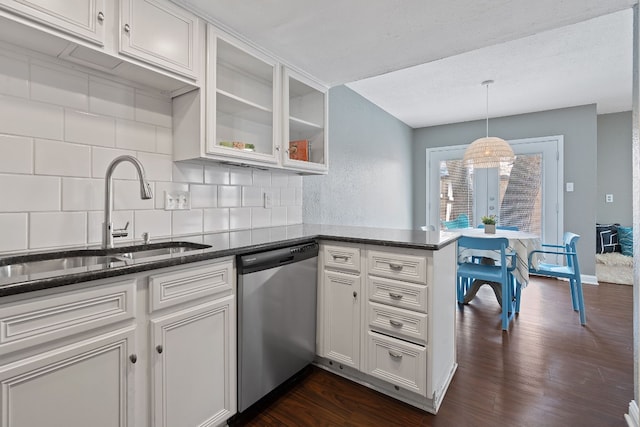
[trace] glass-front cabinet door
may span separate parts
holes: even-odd
[[[283,157],[282,161],[284,166],[289,169],[314,172],[326,172],[328,168],[327,121],[327,103],[326,88],[283,66]]]
[[[207,99],[206,152],[213,155],[246,160],[250,163],[278,163],[278,154],[276,150],[278,109],[280,88],[279,81],[279,68],[276,61],[239,41],[222,34],[209,24],[208,31]]]

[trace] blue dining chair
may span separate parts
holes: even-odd
[[[453,229],[468,228],[470,223],[469,224],[469,219],[467,215],[463,213],[457,216],[455,220],[447,221],[442,221],[442,223],[445,229]]]
[[[568,279],[569,280],[572,303],[574,311],[579,311],[581,325],[586,325],[586,318],[582,286],[579,267],[576,244],[580,236],[570,232],[565,232],[563,239],[564,245],[555,245],[543,244],[542,248],[553,248],[553,250],[538,250],[532,251],[529,255],[529,273],[534,274],[552,277]],[[559,255],[565,257],[565,265],[546,263],[540,263],[536,269],[533,265],[532,257],[538,253]]]
[[[457,291],[457,298],[459,303],[464,303],[464,294],[468,290],[471,280],[478,280],[490,282],[496,282],[501,284],[501,300],[502,310],[501,317],[503,330],[507,330],[511,315],[515,314],[514,295],[515,290],[512,286],[515,282],[511,272],[516,268],[516,253],[506,252],[509,244],[508,238],[491,238],[462,236],[458,241]],[[499,263],[492,265],[485,263],[480,264],[473,261],[471,254],[464,254],[468,250],[493,251],[500,256]],[[510,257],[510,264],[506,261]]]

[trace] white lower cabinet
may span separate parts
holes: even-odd
[[[218,259],[124,276],[117,279],[105,279],[9,297],[0,299],[0,427],[62,426],[67,427],[199,427],[223,425],[236,411],[236,335],[235,270],[232,257]]]
[[[0,423],[1,427],[32,427],[36,426],[95,427],[133,426],[133,381],[137,359],[134,347],[134,327],[129,327],[47,351],[0,367],[0,400],[2,404]]]
[[[318,364],[360,383],[430,412],[436,413],[457,366],[455,348],[455,245],[448,245],[437,250],[426,250],[335,242],[321,242],[320,271],[320,303]]]
[[[235,340],[230,333],[235,330],[235,309],[234,296],[232,295],[200,305],[182,310],[151,320],[152,346],[152,402],[153,426],[158,427],[187,426],[212,426],[222,423],[235,413]]]

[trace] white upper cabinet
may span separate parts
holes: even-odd
[[[291,70],[284,68],[283,75],[283,127],[282,138],[284,146],[283,161],[285,167],[298,170],[326,172],[328,167],[327,120],[327,102],[326,89],[320,85]]]
[[[0,0],[0,7],[29,18],[51,27],[100,46],[104,45],[105,36],[104,25],[105,17],[104,0],[78,0],[74,1],[64,0]]]
[[[199,20],[196,16],[166,0],[121,0],[120,52],[124,54],[161,67],[193,79],[197,79],[197,72],[199,52],[198,33]]]
[[[276,164],[278,160],[276,147],[278,107],[279,103],[278,67],[277,62],[235,39],[222,36],[214,27],[208,26],[208,48],[206,114],[206,152],[213,155]]]

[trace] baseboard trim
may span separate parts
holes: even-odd
[[[581,280],[583,284],[595,285],[599,285],[597,278],[595,275],[582,275],[581,273]]]
[[[640,415],[638,406],[634,399],[629,403],[629,413],[624,415],[624,417],[629,427],[640,427]]]

